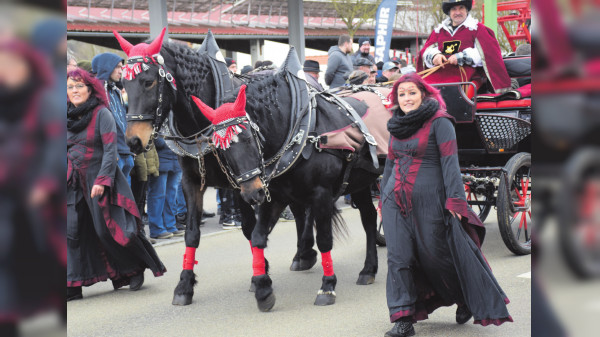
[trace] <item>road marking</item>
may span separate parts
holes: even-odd
[[[587,306],[587,309],[595,311],[600,311],[600,301],[596,301],[594,302],[590,302],[585,305],[586,308]]]
[[[518,277],[523,278],[527,278],[531,279],[531,272],[527,272],[517,276]]]

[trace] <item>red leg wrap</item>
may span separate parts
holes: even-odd
[[[323,270],[324,272],[324,276],[330,276],[334,275],[333,265],[331,256],[331,252],[330,251],[325,253],[321,253]]]
[[[252,247],[253,259],[252,265],[253,269],[253,276],[257,276],[266,274],[265,269],[264,249],[261,249],[256,247]]]
[[[195,260],[195,256],[196,248],[190,247],[186,247],[183,263],[183,270],[193,270],[194,265],[199,263]]]

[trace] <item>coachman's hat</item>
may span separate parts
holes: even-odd
[[[308,72],[320,72],[320,69],[319,64],[317,61],[313,60],[305,60],[304,64],[303,71]]]
[[[473,2],[472,0],[443,0],[442,3],[442,8],[443,12],[447,15],[449,15],[450,9],[455,6],[462,5],[464,5],[467,9],[467,11],[471,11]]]

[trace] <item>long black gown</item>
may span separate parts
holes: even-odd
[[[146,268],[150,268],[155,276],[161,276],[166,270],[152,246],[139,230],[139,214],[132,193],[124,176],[117,165],[116,127],[113,117],[109,110],[103,107],[97,107],[93,113],[93,117],[87,128],[77,133],[67,132],[67,157],[68,161],[67,182],[67,252],[68,256],[67,275],[67,287],[88,286],[100,281],[112,280],[115,288],[128,285],[132,276],[143,273]],[[101,197],[90,198],[91,189],[94,184],[103,185],[106,189]]]
[[[465,303],[474,315],[474,323],[485,325],[492,324],[498,325],[512,320],[506,307],[509,300],[498,284],[480,249],[485,232],[483,224],[466,203],[457,154],[456,138],[451,116],[439,110],[433,117],[424,123],[423,127],[412,136],[401,140],[392,136],[382,183],[383,223],[386,238],[388,254],[387,299],[391,322],[410,315],[415,321],[427,319],[429,314],[439,307]],[[462,223],[447,211],[452,210],[462,215]]]

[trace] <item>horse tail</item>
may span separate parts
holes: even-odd
[[[346,223],[342,216],[341,210],[337,208],[335,203],[332,208],[333,213],[332,218],[332,234],[334,239],[344,239],[344,240],[348,238],[348,228]]]

